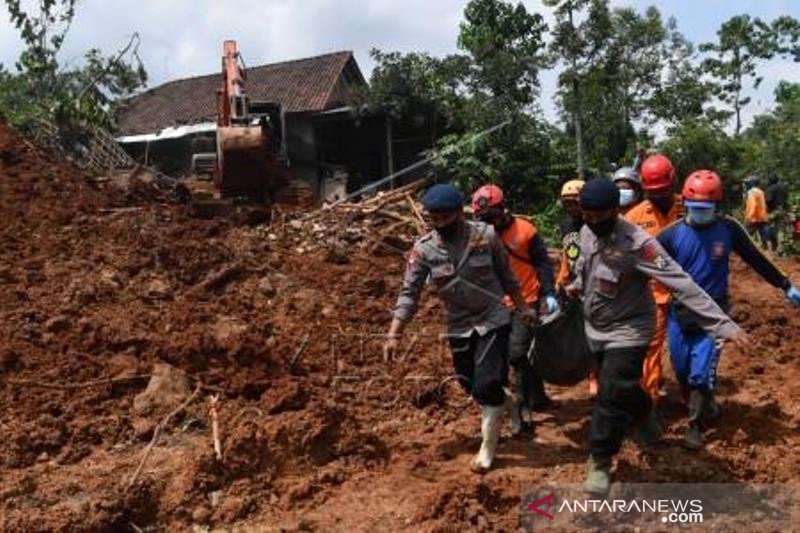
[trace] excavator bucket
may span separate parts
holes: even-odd
[[[286,171],[275,159],[272,153],[269,131],[257,126],[238,126],[234,127],[219,127],[217,135],[220,173],[219,180],[220,191],[223,197],[230,198],[243,197],[258,203],[269,203],[271,192],[287,183]]]

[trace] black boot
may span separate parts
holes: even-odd
[[[635,437],[640,447],[645,448],[649,447],[658,443],[661,439],[663,431],[656,412],[655,408],[652,408],[638,426]]]
[[[695,389],[691,389],[689,397],[689,425],[684,438],[684,444],[688,449],[695,450],[699,450],[703,448],[703,434],[702,427],[704,408],[706,401],[702,391]]]
[[[548,397],[545,389],[543,380],[535,369],[532,367],[528,377],[528,381],[530,400],[529,408],[533,411],[544,411],[553,407],[554,403],[552,399]]]
[[[718,420],[721,415],[721,409],[719,405],[715,400],[713,391],[704,391],[703,396],[704,396],[703,417],[703,423],[707,425],[712,424]]]

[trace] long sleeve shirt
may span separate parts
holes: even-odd
[[[488,331],[510,323],[510,312],[503,303],[504,295],[519,292],[521,286],[510,268],[508,255],[504,246],[492,227],[480,222],[465,221],[464,234],[446,242],[437,232],[433,231],[420,238],[415,244],[409,256],[403,283],[394,312],[394,317],[404,322],[410,321],[417,309],[425,281],[429,278],[444,306],[448,327],[448,333],[455,336],[485,335]]]
[[[727,308],[730,270],[729,261],[732,251],[738,255],[765,280],[775,287],[785,291],[791,285],[787,275],[758,248],[738,221],[728,216],[720,217],[712,224],[701,226],[690,225],[684,220],[669,227],[658,236],[658,240],[668,254],[688,273],[697,284],[719,303],[723,309]]]
[[[701,328],[717,337],[732,338],[740,329],[723,311],[664,250],[657,240],[642,229],[620,218],[612,235],[605,239],[598,238],[587,226],[581,230],[581,254],[576,265],[577,278],[576,285],[582,292],[587,337],[592,350],[599,351],[648,345],[654,333],[655,315],[655,301],[648,287],[650,279],[655,279],[668,288],[676,299],[692,310],[697,316]]]

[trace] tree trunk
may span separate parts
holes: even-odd
[[[580,93],[580,87],[578,79],[577,62],[574,49],[571,54],[571,61],[573,73],[573,78],[572,82],[574,103],[573,108],[573,117],[575,129],[578,175],[579,179],[584,179],[585,175],[585,167],[583,147],[582,116],[582,107]],[[574,35],[576,31],[573,18],[572,4],[568,3],[568,16],[571,29]]]
[[[582,120],[582,108],[580,94],[580,87],[576,76],[573,80],[573,93],[575,100],[574,104],[573,117],[575,130],[577,157],[578,175],[579,179],[585,179],[585,168],[583,143]]]

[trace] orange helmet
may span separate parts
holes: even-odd
[[[483,211],[489,208],[501,206],[504,200],[503,190],[495,184],[489,184],[481,187],[472,195],[472,207],[473,213],[477,216]]]
[[[673,188],[675,181],[675,170],[673,164],[666,156],[658,154],[649,157],[643,162],[640,171],[641,183],[643,191],[656,191]]]
[[[690,207],[694,206],[699,207],[713,207],[713,204],[722,200],[724,195],[724,191],[722,181],[718,174],[709,170],[698,170],[689,175],[686,179],[683,187],[682,194],[686,205]]]

